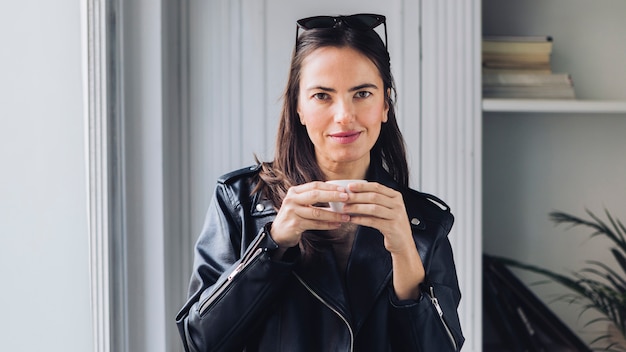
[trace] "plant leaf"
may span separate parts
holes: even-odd
[[[489,256],[503,264],[539,274],[569,289],[573,293],[560,295],[556,299],[571,304],[580,305],[581,309],[579,319],[587,310],[595,310],[601,313],[603,317],[594,319],[584,324],[587,326],[602,321],[610,321],[622,335],[626,337],[626,227],[620,220],[613,217],[608,210],[604,209],[608,221],[604,221],[586,208],[587,213],[592,220],[588,220],[562,212],[554,211],[550,213],[550,219],[557,224],[569,224],[571,228],[581,226],[591,229],[590,238],[603,236],[611,240],[617,246],[609,250],[621,269],[622,275],[601,261],[586,261],[589,266],[567,276],[541,267],[502,257]],[[618,351],[619,346],[609,339],[609,335],[602,335],[593,340],[594,343],[604,340],[608,343],[604,350]]]

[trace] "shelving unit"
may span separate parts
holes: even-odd
[[[598,3],[581,0],[482,0],[483,35],[550,35],[554,37],[553,71],[571,73],[578,100],[527,99],[482,99],[483,120],[483,250],[487,253],[510,257],[567,274],[579,270],[587,260],[600,260],[613,267],[611,256],[604,245],[589,238],[589,231],[554,226],[548,217],[549,211],[560,210],[584,217],[586,208],[601,216],[606,208],[623,221],[626,217],[626,96],[626,43],[622,38],[626,37],[625,2],[618,0],[608,0]],[[581,312],[574,306],[555,302],[554,297],[569,292],[556,284],[531,286],[532,290],[576,333],[588,342],[605,332],[599,324],[591,329],[583,326],[591,315],[577,316]],[[541,278],[518,271],[523,281],[530,283]]]

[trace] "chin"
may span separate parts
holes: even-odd
[[[335,162],[340,163],[348,163],[357,162],[363,159],[364,159],[365,155],[342,155],[334,158],[333,158]]]

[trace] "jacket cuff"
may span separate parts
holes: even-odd
[[[412,299],[400,300],[395,293],[395,292],[392,286],[389,286],[389,298],[391,305],[395,308],[408,308],[413,307],[417,305],[424,299],[424,295],[420,287],[420,296],[416,299]]]
[[[271,258],[274,252],[279,249],[279,245],[274,241],[271,235],[271,229],[273,222],[269,221],[271,222],[266,223],[260,231],[266,234],[263,245],[268,250],[268,254],[269,254]],[[300,255],[300,250],[298,245],[287,249],[283,255],[277,261],[287,263],[295,263],[299,259]]]

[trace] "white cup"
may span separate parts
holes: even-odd
[[[326,183],[332,184],[344,187],[345,188],[347,193],[351,193],[348,189],[348,184],[353,183],[364,183],[368,182],[366,180],[358,179],[345,179],[341,180],[336,180],[326,181]],[[343,210],[344,202],[329,202],[329,205],[332,211],[337,212],[342,212]]]

